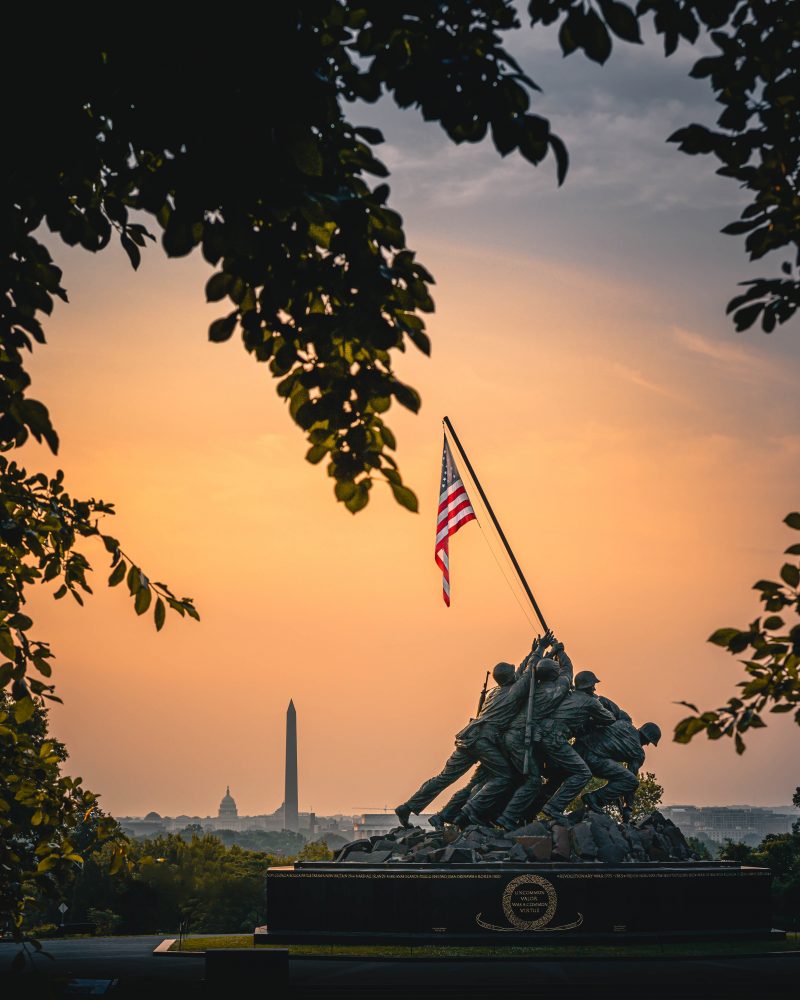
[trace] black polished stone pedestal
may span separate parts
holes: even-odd
[[[770,932],[770,871],[723,862],[608,864],[535,864],[487,863],[467,865],[402,864],[380,865],[307,862],[267,871],[267,927],[256,932],[256,941],[322,943],[326,942],[391,943],[518,943],[618,939],[768,936]]]

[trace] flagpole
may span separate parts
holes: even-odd
[[[467,469],[478,490],[480,496],[504,545],[506,551],[515,569],[534,610],[545,632],[549,630],[542,613],[503,531],[475,472],[464,450],[449,418],[445,415],[443,422],[457,447],[460,454],[463,458]]]

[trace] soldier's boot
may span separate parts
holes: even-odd
[[[408,805],[404,803],[395,808],[395,812],[402,827],[406,828],[410,828],[409,818],[411,814],[411,810]]]
[[[563,825],[568,824],[571,818],[565,813],[560,812],[556,809],[552,809],[547,805],[542,809],[542,813],[547,817]]]
[[[453,823],[458,829],[463,830],[468,826],[473,825],[473,821],[464,811],[460,811],[453,821]]]
[[[601,813],[604,811],[601,805],[597,801],[593,792],[588,792],[582,796],[581,802],[585,808],[593,812]]]
[[[437,813],[431,816],[428,821],[431,826],[438,832],[442,832],[445,827],[445,822],[441,815]]]

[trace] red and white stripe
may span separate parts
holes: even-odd
[[[477,518],[445,438],[443,452],[441,486],[437,519],[435,550],[435,561],[442,571],[443,598],[446,605],[450,607],[449,540],[460,528],[464,524]]]

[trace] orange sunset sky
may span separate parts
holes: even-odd
[[[573,165],[563,189],[556,188],[554,165],[501,159],[490,145],[456,149],[434,125],[384,104],[352,110],[354,121],[384,128],[393,206],[403,214],[409,243],[436,277],[431,360],[412,350],[396,359],[397,374],[423,394],[420,415],[390,409],[401,471],[420,497],[420,514],[407,513],[378,485],[366,510],[354,517],[335,501],[324,469],[303,462],[306,446],[267,373],[235,343],[209,345],[206,325],[222,311],[202,301],[208,267],[198,254],[171,262],[153,245],[135,275],[117,246],[96,257],[50,243],[71,299],[48,321],[48,344],[32,358],[33,395],[48,404],[63,444],[57,460],[30,444],[21,457],[30,469],[64,467],[70,492],[115,501],[119,513],[106,526],[148,573],[197,600],[200,624],[169,617],[163,633],[135,615],[126,592],[104,588],[108,558],[101,546],[83,546],[94,566],[96,595],[83,610],[38,588],[31,601],[38,637],[51,641],[57,657],[54,678],[65,705],[52,711],[53,730],[71,749],[71,766],[116,814],[213,814],[228,783],[243,815],[273,811],[283,799],[283,722],[290,697],[298,710],[301,809],[349,813],[398,803],[441,766],[475,704],[486,668],[527,651],[532,633],[476,524],[464,528],[451,544],[453,605],[445,609],[432,553],[444,413],[452,418],[545,613],[579,668],[591,668],[603,679],[599,689],[643,721],[658,721],[666,738],[647,755],[669,802],[786,804],[799,781],[797,725],[774,715],[738,759],[730,742],[670,743],[682,698],[713,708],[732,694],[741,673],[735,659],[704,641],[717,626],[746,624],[759,612],[752,582],[776,574],[792,534],[780,521],[799,505],[798,323],[767,336],[756,329],[737,335],[723,311],[739,280],[775,271],[777,264],[749,265],[739,242],[718,232],[738,215],[742,195],[705,160],[686,157],[663,140],[682,123],[714,120],[704,83],[685,79],[692,54],[664,61],[656,49],[624,50],[603,70],[556,54],[554,40],[522,32],[515,52],[546,93],[537,105],[569,145]]]

